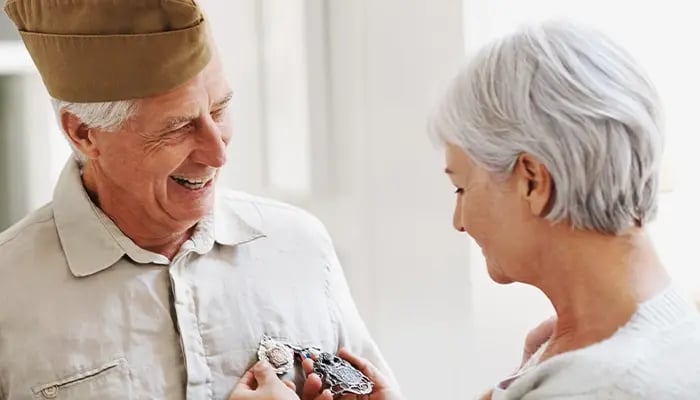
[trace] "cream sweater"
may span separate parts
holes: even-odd
[[[637,400],[700,400],[700,317],[694,305],[676,288],[671,287],[639,306],[638,310],[631,320],[609,339],[585,348],[553,357],[519,375],[503,392],[494,394],[494,399],[550,400],[563,399],[590,400],[594,399]]]

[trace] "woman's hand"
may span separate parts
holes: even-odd
[[[554,316],[542,322],[536,327],[534,329],[530,330],[526,337],[523,352],[522,362],[519,368],[522,368],[539,348],[547,342],[553,336],[557,321],[557,317]],[[491,390],[478,398],[481,400],[492,400],[493,390]]]
[[[246,372],[230,395],[229,400],[300,400],[295,391],[295,384],[289,381],[281,381],[270,364],[266,362],[258,362],[255,366]]]
[[[343,396],[340,400],[355,400],[359,398],[371,400],[402,400],[403,398],[396,388],[391,387],[385,376],[375,367],[368,361],[363,358],[354,355],[346,349],[341,349],[338,356],[349,362],[356,368],[371,380],[374,384],[373,392],[368,397],[352,395]],[[321,392],[323,388],[323,384],[319,376],[313,373],[314,360],[310,359],[305,359],[302,364],[307,377],[304,387],[302,400],[334,400],[330,390],[326,389]]]
[[[552,337],[557,321],[557,317],[553,316],[541,323],[529,332],[526,338],[523,353],[522,366],[531,358],[534,353]]]

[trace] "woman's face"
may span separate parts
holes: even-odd
[[[544,219],[533,215],[531,200],[533,185],[518,169],[520,162],[510,178],[499,179],[478,165],[459,146],[449,145],[446,150],[446,172],[456,188],[456,201],[453,220],[454,228],[471,236],[480,247],[485,258],[489,274],[493,280],[499,283],[510,283],[516,281],[524,281],[529,274],[528,269],[535,265],[538,245],[538,231]]]

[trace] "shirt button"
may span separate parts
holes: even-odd
[[[58,387],[56,386],[52,386],[42,390],[42,394],[44,398],[51,399],[56,397],[58,393]]]

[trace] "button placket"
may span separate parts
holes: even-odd
[[[185,261],[189,258],[185,256],[192,251],[188,251],[175,259],[170,268],[170,272],[175,312],[176,312],[187,373],[187,398],[209,398],[210,394],[209,387],[211,383],[211,372],[207,363],[203,342],[199,329],[192,289],[186,279],[186,268]]]

